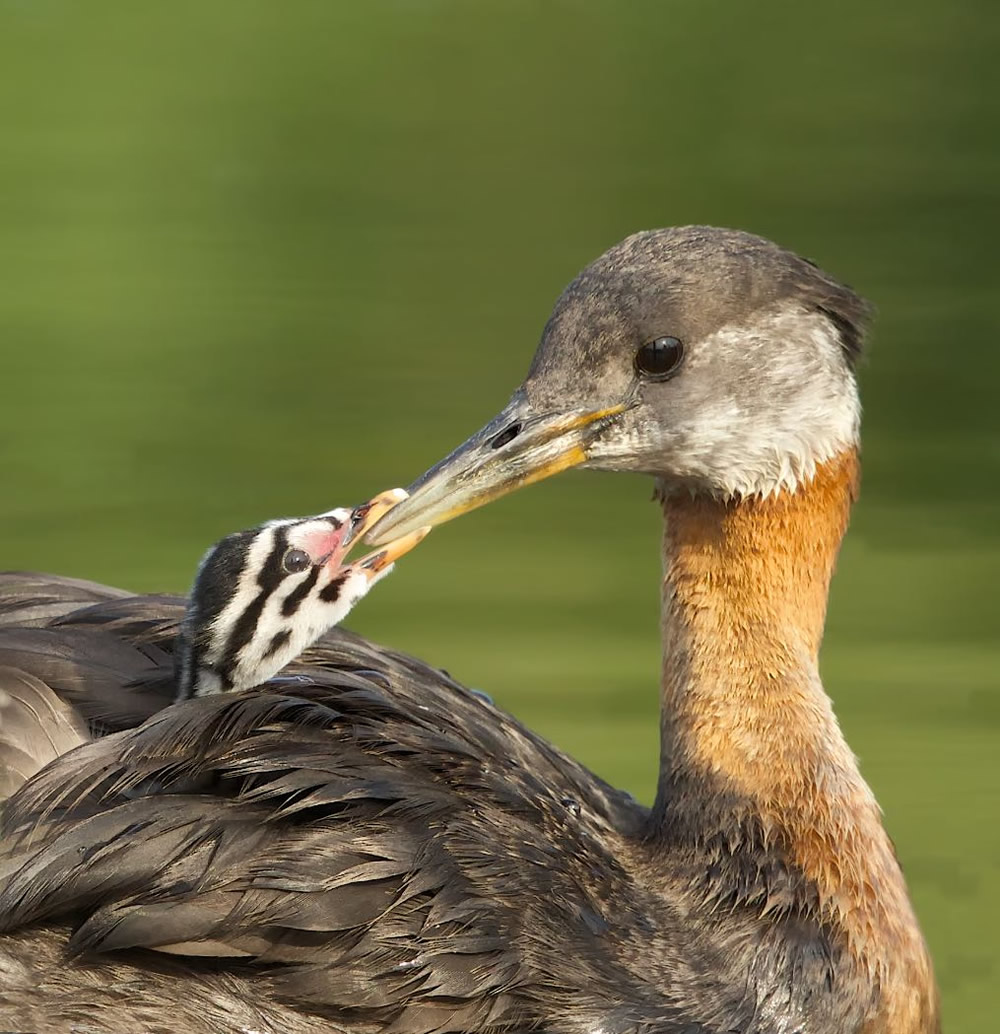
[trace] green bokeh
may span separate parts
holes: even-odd
[[[579,267],[629,231],[700,221],[756,230],[815,258],[874,300],[881,312],[864,378],[866,484],[835,587],[823,664],[842,722],[884,807],[938,964],[949,1032],[980,1031],[997,1010],[1000,907],[998,616],[1000,474],[997,240],[1000,234],[1000,16],[993,0],[815,5],[770,0],[367,2],[0,0],[0,566],[47,568],[143,589],[183,589],[204,546],[224,532],[278,514],[313,512],[410,479],[499,408],[523,373],[554,296]],[[643,479],[573,473],[439,530],[353,618],[352,627],[448,667],[615,781],[649,798],[656,760],[658,518]]]

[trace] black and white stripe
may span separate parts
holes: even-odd
[[[338,568],[325,557],[314,557],[312,566],[299,573],[287,573],[282,564],[287,551],[342,527],[350,512],[339,509],[313,518],[275,521],[227,536],[206,553],[198,570],[178,640],[176,658],[178,698],[240,689],[267,679],[343,618],[374,581],[353,568]]]
[[[263,563],[255,568],[247,567],[247,581],[255,586],[256,591],[249,603],[241,608],[235,598],[231,606],[232,614],[223,613],[222,617],[231,617],[231,622],[219,666],[226,681],[232,686],[234,673],[242,651],[254,638],[266,604],[279,589],[287,577],[282,570],[282,560],[288,548],[288,534],[285,525],[262,531],[262,540],[266,540],[270,531],[269,549]],[[310,574],[317,570],[312,567]]]

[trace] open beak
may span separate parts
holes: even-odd
[[[384,573],[395,561],[415,547],[430,531],[431,527],[421,527],[415,531],[391,540],[384,546],[366,555],[351,565],[367,574],[370,580]]]
[[[366,502],[355,507],[350,516],[342,544],[346,547],[356,540],[362,539],[379,520],[408,497],[407,491],[401,488],[394,488],[380,493]]]
[[[409,489],[409,496],[388,509],[381,517],[368,524],[367,541],[375,545],[389,544],[422,528],[428,529],[485,504],[521,487],[586,462],[588,447],[598,432],[626,408],[625,404],[603,409],[538,414],[519,391],[505,409],[492,421],[415,482]]]
[[[364,556],[350,565],[365,574],[371,581],[385,573],[394,562],[413,548],[432,530],[428,526],[419,528],[399,536],[391,536],[381,548]],[[349,525],[343,541],[344,548],[363,538],[380,519],[407,498],[406,490],[397,488],[383,492],[355,508],[351,516]]]

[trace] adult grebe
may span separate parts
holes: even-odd
[[[857,484],[858,405],[853,366],[862,339],[865,305],[814,266],[762,239],[732,231],[688,227],[639,234],[616,246],[581,274],[559,299],[525,383],[500,416],[421,480],[374,532],[376,542],[439,522],[532,480],[578,464],[653,474],[666,516],[661,758],[657,802],[647,812],[496,710],[417,662],[335,638],[347,665],[307,670],[311,683],[186,701],[139,727],[87,745],[56,761],[12,798],[5,820],[0,902],[3,1023],[63,1031],[74,1019],[89,1030],[426,1032],[590,1034],[837,1032],[927,1034],[940,1029],[932,967],[876,804],[839,730],[816,667],[828,585]]]

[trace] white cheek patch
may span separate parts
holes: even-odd
[[[781,335],[784,323],[790,335],[792,324],[801,332],[793,347],[782,353],[787,361],[771,368],[776,387],[784,390],[779,404],[729,416],[738,441],[731,447],[745,456],[742,476],[735,461],[718,467],[719,480],[729,493],[771,495],[811,480],[818,466],[859,443],[861,408],[855,379],[843,355],[838,332],[822,314],[812,314],[805,335],[801,334],[803,314],[776,316],[768,334]]]
[[[770,496],[795,487],[812,479],[817,467],[858,443],[861,410],[855,379],[842,354],[838,332],[823,314],[791,308],[761,316],[752,326],[725,327],[699,345],[698,352],[715,369],[729,370],[736,379],[744,369],[747,382],[719,386],[726,393],[716,402],[704,403],[688,415],[688,422],[670,429],[677,444],[669,450],[669,470],[664,472],[688,481],[703,482],[723,497]],[[692,378],[708,372],[696,360],[686,372]]]

